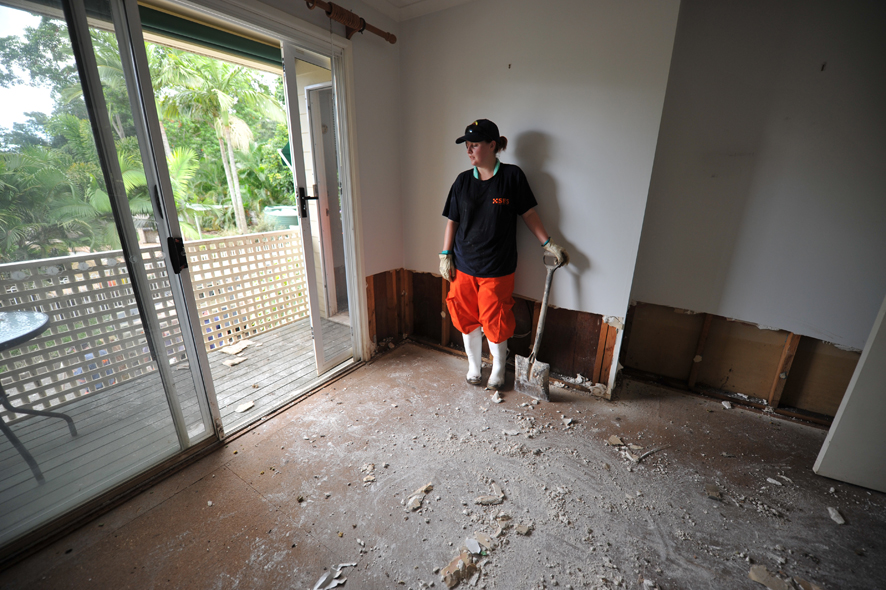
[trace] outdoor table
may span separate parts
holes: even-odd
[[[14,311],[10,312],[0,312],[0,351],[6,350],[28,341],[45,331],[49,324],[49,317],[44,313],[33,311]],[[9,411],[20,414],[40,415],[64,419],[68,424],[72,437],[77,437],[77,432],[72,418],[62,413],[12,406],[0,382],[0,404]],[[0,418],[0,429],[12,443],[31,469],[38,483],[44,483],[44,478],[35,460],[5,422]]]

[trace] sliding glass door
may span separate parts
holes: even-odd
[[[180,235],[173,208],[171,218],[166,203],[171,194],[164,161],[153,158],[142,87],[138,81],[124,5],[106,0],[41,0],[14,7],[0,0],[0,61],[0,102],[4,104],[0,133],[0,394],[3,433],[0,442],[0,546],[26,534],[45,522],[217,433],[200,368],[206,357],[193,341],[187,302],[187,287],[175,235]],[[16,331],[24,320],[35,322],[29,331]]]
[[[340,55],[325,56],[284,43],[254,42],[234,38],[222,27],[192,43],[193,24],[164,36],[164,18],[154,14],[146,42],[138,0],[0,0],[0,219],[0,546],[5,546],[59,516],[200,443],[240,428],[310,390],[355,356],[353,301],[359,285],[354,269],[355,237],[341,105]],[[191,149],[197,137],[208,139],[206,150]],[[240,86],[220,87],[237,79]]]

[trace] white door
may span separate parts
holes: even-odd
[[[328,156],[317,153],[310,138],[309,93],[307,89],[327,77],[331,84],[332,71],[298,58],[304,54],[289,44],[283,42],[284,84],[294,179],[300,218],[299,224],[304,246],[309,305],[314,349],[318,374],[323,374],[339,363],[353,356],[353,340],[348,317],[342,320],[339,308],[347,309],[347,298],[339,305],[340,297],[331,300],[327,295],[328,277],[334,276],[334,263],[331,256],[328,266],[324,261],[323,241],[331,235],[327,213],[330,189],[325,190],[321,201],[318,178],[322,177],[326,188],[333,182],[338,195],[338,168],[335,162],[335,125],[328,125],[327,131],[333,147],[331,168]],[[331,85],[327,96],[332,97]],[[329,179],[334,172],[336,180]],[[319,190],[313,190],[316,183]],[[346,294],[347,289],[340,285]]]

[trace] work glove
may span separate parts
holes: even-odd
[[[569,257],[568,252],[558,245],[553,242],[550,237],[542,246],[545,252],[557,260],[557,264],[563,266],[568,265],[569,261]]]
[[[440,273],[446,280],[451,282],[453,278],[452,276],[453,274],[452,254],[447,252],[439,254],[440,262]]]

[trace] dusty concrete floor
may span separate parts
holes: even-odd
[[[326,567],[352,562],[344,589],[423,588],[422,582],[445,588],[434,568],[445,566],[474,531],[494,532],[493,516],[502,511],[511,516],[510,524],[533,524],[534,530],[525,537],[508,528],[486,560],[477,587],[509,589],[552,588],[643,588],[643,578],[663,589],[764,588],[747,577],[753,563],[815,583],[823,589],[886,588],[886,515],[884,495],[819,477],[810,470],[826,431],[629,381],[615,402],[607,402],[552,388],[552,403],[524,407],[525,396],[506,390],[503,404],[492,404],[486,391],[463,383],[464,360],[408,343],[384,355],[190,467],[0,575],[2,588],[312,588]],[[613,434],[648,450],[670,445],[636,465],[605,441]],[[429,482],[435,486],[418,512],[406,512],[402,502],[417,488]],[[500,506],[475,506],[474,498],[489,491],[494,480],[506,494]],[[847,523],[839,526],[827,515],[829,506],[839,508]],[[363,484],[365,463],[375,463],[375,483]],[[718,485],[722,500],[707,497],[706,484]]]

